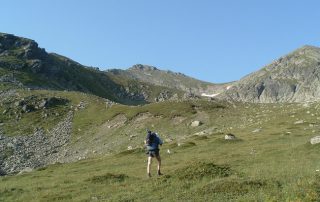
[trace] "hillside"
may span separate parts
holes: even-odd
[[[74,162],[65,164],[58,163],[32,170],[24,169],[24,173],[13,176],[0,177],[0,200],[9,201],[145,201],[149,200],[166,201],[315,201],[320,197],[319,189],[319,146],[310,144],[309,139],[319,133],[319,122],[320,110],[319,103],[299,104],[257,104],[231,103],[203,100],[169,101],[138,106],[113,105],[107,108],[100,98],[77,93],[63,92],[55,92],[52,96],[66,98],[77,104],[80,99],[84,104],[73,109],[72,138],[61,148],[55,146],[54,156],[58,157],[58,162]],[[142,145],[145,135],[145,127],[159,132],[165,143],[161,149],[164,176],[154,176],[156,165],[152,166],[152,179],[146,179],[146,157]],[[14,149],[6,150],[6,159],[24,145],[17,138],[5,146]],[[223,138],[228,133],[234,134],[237,139],[228,141]],[[194,127],[190,124],[196,120],[202,121],[202,125]],[[44,91],[38,91],[31,94],[44,94]],[[29,156],[24,156],[26,160],[20,162],[28,162]]]
[[[186,92],[195,94],[199,96],[202,95],[207,95],[218,94],[224,91],[228,86],[232,85],[232,83],[220,84],[215,84],[198,80],[187,76],[181,73],[177,73],[170,71],[166,71],[160,70],[155,67],[146,65],[137,64],[126,70],[112,69],[107,72],[118,75],[122,75],[126,77],[142,81],[151,84],[165,87],[170,88],[174,88]]]
[[[262,69],[247,76],[238,81],[231,89],[225,92],[223,98],[229,98],[240,101],[269,103],[282,102],[302,102],[320,100],[320,48],[309,46],[304,46],[285,56],[281,57],[263,68]]]
[[[43,49],[38,47],[38,44],[32,40],[8,34],[0,33],[0,80],[2,85],[8,85],[12,88],[20,88],[22,87],[34,89],[43,89],[62,90],[79,91],[92,94],[106,98],[112,101],[127,104],[141,104],[155,101],[157,99],[168,99],[174,96],[178,97],[183,95],[183,92],[178,90],[145,83],[141,81],[130,78],[125,78],[108,74],[96,68],[88,67],[82,65],[66,57],[53,53],[48,53]]]

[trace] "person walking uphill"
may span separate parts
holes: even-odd
[[[145,142],[145,143],[147,150],[148,158],[147,171],[148,177],[151,177],[151,170],[152,158],[156,158],[158,162],[158,168],[157,173],[158,175],[162,175],[161,171],[160,170],[161,166],[161,162],[159,145],[162,145],[163,143],[157,133],[152,133],[149,129],[147,132],[147,136]]]

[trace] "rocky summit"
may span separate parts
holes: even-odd
[[[243,78],[234,84],[234,86],[224,93],[222,97],[225,98],[229,98],[240,101],[251,102],[269,103],[286,102],[302,102],[320,100],[320,48],[309,46],[304,46],[295,51],[274,61],[260,70],[249,75]]]

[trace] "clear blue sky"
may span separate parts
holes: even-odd
[[[169,69],[173,71],[180,72],[199,79],[217,83],[237,80],[271,62],[275,59],[306,44],[320,46],[320,1],[314,0],[295,1],[291,0],[180,0],[28,0],[0,0],[1,9],[0,16],[0,31],[30,38],[35,40],[48,51],[64,55],[85,65],[98,67],[102,69],[113,68],[127,68],[137,63],[152,65],[164,70]]]

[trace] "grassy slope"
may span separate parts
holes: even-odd
[[[162,147],[163,168],[164,176],[147,179],[145,173],[146,157],[143,151],[139,148],[109,156],[101,156],[64,165],[57,164],[25,174],[0,178],[0,201],[145,201],[149,200],[176,201],[228,201],[232,200],[241,201],[315,201],[320,197],[319,186],[319,177],[316,170],[320,169],[318,153],[320,149],[318,145],[312,146],[307,141],[319,131],[320,108],[316,102],[307,108],[297,104],[285,105],[278,105],[228,104],[218,105],[214,102],[198,101],[175,103],[163,103],[132,107],[116,105],[108,109],[100,98],[76,93],[58,92],[63,93],[76,104],[81,101],[86,101],[90,104],[85,109],[76,112],[74,122],[74,132],[74,136],[84,136],[88,133],[80,131],[98,131],[97,127],[118,114],[124,114],[128,119],[125,125],[121,126],[108,135],[120,134],[128,130],[142,132],[144,127],[154,124],[153,129],[160,132],[163,137],[169,135],[174,139],[172,143],[167,143]],[[148,122],[144,123],[138,128],[134,128],[135,122],[140,113],[150,112],[154,117]],[[223,138],[224,134],[230,132],[235,133],[239,140],[232,142],[225,142]],[[196,128],[192,128],[187,124],[197,118],[202,119],[205,124]],[[202,136],[198,136],[193,134],[213,127],[218,128]],[[188,118],[180,124],[175,124],[173,120],[179,116]],[[140,135],[136,140],[140,145],[144,137]],[[261,128],[260,132],[252,133],[256,128]],[[300,124],[293,124],[299,120],[305,120]],[[171,154],[166,153],[167,148],[171,150]],[[155,170],[155,163],[151,169]]]

